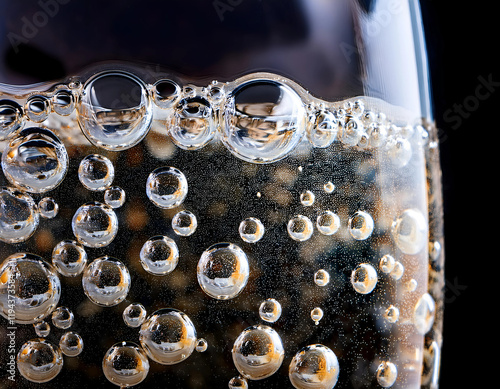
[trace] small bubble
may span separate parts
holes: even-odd
[[[172,107],[178,100],[181,94],[181,89],[179,85],[173,81],[167,79],[163,79],[157,81],[153,86],[151,94],[152,94],[153,100],[157,106],[164,109]]]
[[[69,115],[73,112],[75,108],[76,100],[74,94],[69,90],[59,90],[52,98],[52,105],[54,112],[61,116],[65,116]]]
[[[41,321],[33,324],[35,331],[36,335],[39,337],[44,338],[48,336],[50,332],[50,324],[45,321]]]
[[[64,333],[61,337],[59,342],[59,346],[63,354],[69,357],[74,357],[79,355],[83,350],[83,340],[81,336],[77,333],[72,331],[69,331]]]
[[[332,193],[335,189],[335,185],[330,181],[328,181],[328,182],[324,184],[324,191],[327,193]]]
[[[328,210],[320,213],[317,218],[316,222],[316,226],[319,232],[324,235],[331,235],[335,234],[338,230],[340,226],[340,220],[338,216],[334,213]]]
[[[0,141],[8,139],[17,131],[22,128],[24,123],[23,110],[21,106],[17,103],[13,101],[9,100],[0,100]]]
[[[132,328],[136,328],[143,324],[146,318],[147,313],[145,308],[142,304],[134,303],[127,306],[122,313],[122,317],[126,325]]]
[[[348,145],[353,146],[357,145],[361,138],[363,134],[364,129],[363,128],[363,124],[356,118],[350,115],[346,115],[343,125],[340,130],[340,139],[344,144]]]
[[[314,273],[314,280],[315,284],[322,287],[328,285],[328,284],[330,281],[330,276],[328,272],[324,269],[320,269]]]
[[[369,238],[374,228],[374,223],[372,218],[367,212],[361,211],[357,211],[349,220],[348,228],[351,235],[354,239],[359,240],[365,240]]]
[[[394,269],[396,262],[394,258],[390,255],[386,253],[381,259],[379,263],[379,267],[382,272],[386,274],[389,274]]]
[[[182,172],[173,167],[160,167],[151,172],[147,180],[146,187],[146,192],[149,199],[158,207],[167,209],[176,207],[183,202],[188,192],[188,184],[186,178]]]
[[[207,341],[203,338],[199,338],[198,340],[197,338],[195,349],[196,351],[201,353],[206,351],[208,347],[208,345]]]
[[[51,110],[50,100],[49,100],[44,96],[40,95],[36,96],[29,97],[26,103],[25,110],[27,116],[31,121],[36,123],[40,123],[46,120]]]
[[[177,235],[184,236],[189,236],[193,234],[196,230],[198,225],[196,216],[190,211],[183,210],[177,213],[172,219],[171,225],[174,231]]]
[[[232,378],[231,379],[228,384],[228,388],[231,389],[248,389],[248,382],[245,377],[240,376],[236,376]]]
[[[32,382],[39,383],[47,382],[55,378],[60,372],[63,366],[63,359],[61,351],[57,346],[46,340],[41,338],[26,341],[21,347],[17,355],[17,367],[21,375],[26,379]]]
[[[370,123],[367,129],[367,133],[369,140],[369,145],[373,147],[379,147],[383,145],[386,139],[387,135],[387,130],[385,126],[377,123]]]
[[[413,153],[411,143],[407,139],[400,137],[393,137],[386,142],[386,146],[388,157],[391,163],[396,167],[401,168],[407,165],[411,158]]]
[[[281,304],[276,300],[271,298],[265,300],[260,304],[259,311],[259,315],[261,319],[267,322],[273,323],[277,321],[280,317],[282,312]]]
[[[434,322],[435,312],[435,308],[436,308],[434,300],[429,293],[424,293],[420,298],[417,303],[414,309],[413,320],[415,326],[417,330],[420,334],[425,334],[431,329]]]
[[[74,277],[82,273],[87,263],[87,254],[83,246],[74,240],[65,240],[58,243],[54,248],[52,254],[52,262],[57,271],[64,276],[70,277]]]
[[[288,372],[290,381],[295,388],[300,389],[332,389],[336,385],[340,369],[339,363],[336,355],[329,347],[319,344],[314,344],[305,347],[295,354],[289,366]]]
[[[109,245],[114,239],[118,231],[118,219],[112,208],[107,205],[96,202],[85,204],[78,208],[73,217],[72,222],[72,226],[73,232],[79,243],[92,248],[103,247]]]
[[[406,284],[406,288],[408,292],[412,292],[415,291],[418,285],[417,281],[414,279],[410,279]]]
[[[378,384],[384,388],[388,388],[392,386],[395,382],[397,378],[397,367],[392,362],[384,361],[380,363],[377,369],[376,376]]]
[[[33,199],[30,195],[12,188],[4,187],[0,187],[0,241],[8,243],[17,243],[25,241],[31,237],[37,229],[39,222],[39,216],[37,207]]]
[[[256,198],[261,198],[262,194],[261,196],[261,192],[257,192],[256,196],[258,197]]]
[[[351,283],[356,292],[363,294],[367,294],[373,291],[377,283],[378,279],[377,273],[374,267],[368,263],[364,263],[357,266],[353,271],[351,275]]]
[[[432,242],[429,242],[429,257],[431,261],[437,261],[440,255],[442,250],[440,242],[436,241]]]
[[[305,206],[309,206],[313,205],[315,200],[315,196],[314,193],[309,190],[305,190],[307,191],[302,192],[300,196],[300,200],[301,204]]]
[[[249,217],[241,222],[239,226],[239,233],[242,240],[248,243],[255,243],[259,241],[263,237],[265,230],[264,226],[260,220],[253,217]]]
[[[80,163],[78,171],[78,176],[80,181],[85,188],[92,191],[102,191],[110,187],[114,179],[114,167],[111,161],[106,157],[96,154],[91,154],[83,158]]]
[[[312,309],[310,315],[312,320],[314,321],[315,325],[318,325],[320,320],[322,319],[324,314],[322,309],[319,307],[314,307],[316,308]]]
[[[385,311],[383,315],[384,318],[390,323],[394,323],[398,321],[399,317],[399,309],[393,305],[390,305]]]
[[[106,353],[103,359],[102,366],[103,372],[106,378],[112,383],[122,388],[136,385],[143,381],[147,376],[149,371],[150,366],[148,358],[143,349],[138,345],[132,342],[119,342],[113,345]]]
[[[56,327],[60,329],[66,329],[72,326],[74,319],[74,315],[72,311],[68,308],[66,307],[58,307],[53,311],[52,316],[52,324]]]
[[[119,208],[125,203],[126,195],[125,191],[121,188],[117,186],[114,186],[107,188],[104,194],[104,202],[109,206],[114,209]]]
[[[394,265],[394,267],[389,274],[394,280],[398,280],[402,278],[404,271],[404,267],[402,263],[398,261],[396,261]]]
[[[325,110],[318,110],[310,120],[307,130],[307,137],[312,146],[318,148],[325,148],[331,145],[337,138],[339,127],[339,122],[333,113]]]
[[[162,235],[158,235],[150,238],[143,245],[140,252],[140,261],[143,268],[149,273],[155,275],[165,275],[173,271],[178,264],[179,254],[178,248],[174,240]]]
[[[46,198],[41,199],[38,204],[38,209],[40,216],[49,219],[53,218],[57,215],[59,208],[58,204],[56,203],[54,199],[49,197],[44,197]]]
[[[313,231],[313,225],[309,218],[305,216],[301,215],[297,215],[290,219],[287,225],[287,229],[289,236],[293,239],[297,241],[305,241],[309,239],[312,235]]]

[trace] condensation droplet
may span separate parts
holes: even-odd
[[[147,377],[150,366],[148,358],[144,350],[138,345],[132,342],[119,342],[113,345],[106,353],[103,358],[102,367],[105,377],[112,383],[121,387],[119,388],[134,386],[142,382]]]
[[[374,228],[374,222],[371,216],[366,212],[362,211],[358,211],[349,219],[348,228],[350,233],[353,238],[357,240],[365,240],[370,237]]]
[[[319,344],[314,344],[305,347],[295,354],[289,366],[288,372],[290,381],[296,389],[330,389],[334,388],[337,382],[340,369],[339,363],[336,355],[329,347]]]
[[[173,217],[171,222],[172,228],[177,235],[182,236],[189,236],[193,234],[196,230],[198,225],[196,216],[192,212],[185,210],[179,212]]]
[[[199,338],[196,342],[196,346],[195,349],[196,351],[201,353],[206,351],[208,347],[208,345],[207,341],[203,338]]]
[[[265,231],[265,227],[259,219],[253,217],[249,217],[242,221],[239,226],[239,233],[242,240],[248,243],[255,243],[259,241],[263,236]]]
[[[142,304],[138,303],[132,303],[125,308],[122,314],[123,322],[129,327],[134,328],[138,327],[143,324],[146,318],[147,312],[145,308]]]
[[[222,300],[231,299],[235,297],[243,290],[247,283],[249,275],[249,266],[247,256],[243,250],[236,245],[229,243],[217,243],[204,251],[198,263],[197,270],[197,276],[198,282],[204,292],[208,295],[216,299]]]
[[[83,350],[84,345],[82,337],[76,332],[70,331],[64,333],[61,337],[59,342],[59,346],[63,354],[69,357],[74,357],[79,355]]]
[[[79,243],[92,248],[103,247],[109,245],[115,237],[118,231],[118,220],[116,215],[112,208],[107,205],[96,202],[85,204],[78,208],[73,217],[72,222],[72,226],[73,232]]]
[[[40,200],[38,204],[38,211],[40,216],[49,219],[53,218],[58,214],[59,206],[56,201],[52,198],[48,197],[45,197]]]
[[[56,308],[52,313],[52,324],[56,327],[60,329],[67,329],[72,326],[74,319],[74,315],[72,311],[66,307],[62,306]]]
[[[169,308],[166,308],[155,311],[142,325],[140,331],[140,342],[149,357],[156,362],[165,365],[170,365],[180,363],[189,357],[192,353],[196,346],[197,340],[196,330],[190,318],[184,313],[175,309]]]
[[[400,312],[399,313],[399,309],[393,305],[390,305],[384,312],[383,317],[390,323],[394,323],[398,321]]]
[[[328,272],[324,269],[320,269],[314,273],[314,280],[315,284],[322,287],[328,285],[328,284],[330,281],[330,276]]]
[[[397,368],[395,364],[388,361],[384,361],[380,363],[377,369],[376,375],[377,381],[380,386],[384,388],[388,388],[392,386],[395,382],[397,378]]]
[[[394,280],[398,280],[401,279],[404,273],[404,267],[402,263],[398,261],[396,261],[393,268],[389,274]]]
[[[315,196],[313,192],[309,190],[306,190],[300,194],[300,201],[302,205],[307,206],[311,206],[313,205],[315,200]]]
[[[234,364],[239,373],[245,378],[253,380],[259,380],[272,376],[280,367],[284,357],[284,350],[281,338],[277,332],[270,327],[264,325],[250,326],[242,332],[235,341],[232,350],[232,355]]]
[[[48,263],[43,260],[40,256],[29,253],[16,253],[6,258],[0,268],[0,314],[5,318],[19,324],[31,324],[42,320],[52,313],[59,301],[61,293],[61,284],[55,269]],[[9,310],[12,304],[13,298],[15,302],[15,315],[9,314]]]
[[[164,275],[173,271],[178,264],[179,254],[178,248],[174,240],[162,235],[158,235],[150,238],[143,245],[140,252],[140,261],[143,268],[149,273],[155,275]]]
[[[314,321],[315,325],[319,325],[320,320],[322,319],[324,314],[323,310],[320,307],[316,307],[312,309],[310,315],[312,320]]]
[[[98,305],[103,306],[113,306],[118,304],[126,298],[130,288],[130,275],[126,266],[122,262],[112,257],[104,256],[96,259],[86,267],[82,277],[82,285],[85,293],[89,300]]]
[[[428,234],[427,221],[424,215],[418,209],[407,209],[398,217],[393,221],[392,228],[392,235],[397,246],[404,254],[416,254],[421,251],[428,241]]]
[[[10,138],[14,134],[21,129],[24,124],[23,108],[19,104],[14,101],[10,100],[2,99],[0,102],[0,142]]]
[[[44,128],[31,127],[23,130],[12,138],[2,154],[2,168],[6,178],[13,185],[31,193],[44,193],[57,187],[63,180],[66,174],[68,167],[68,156],[64,145],[56,135],[50,131]]]
[[[181,204],[184,200],[188,192],[188,184],[186,178],[182,172],[173,167],[160,167],[151,172],[147,179],[146,188],[146,192],[149,199],[158,207],[168,209],[173,208]]]
[[[383,273],[388,274],[392,272],[395,266],[396,262],[396,260],[391,255],[387,254],[380,259],[379,266],[380,269]]]
[[[290,87],[277,81],[265,79],[254,79],[242,83],[238,86],[228,95],[224,109],[223,117],[222,140],[231,153],[243,160],[254,163],[269,163],[277,161],[287,156],[298,144],[305,133],[306,119],[305,109],[299,95]]]
[[[80,181],[85,188],[92,191],[103,191],[111,186],[114,179],[114,167],[111,161],[107,157],[97,154],[91,154],[83,158],[79,164],[78,175]]]
[[[418,285],[417,281],[414,279],[410,279],[406,284],[406,289],[408,292],[412,292],[415,291]]]
[[[351,283],[356,292],[363,294],[367,294],[373,291],[377,283],[378,279],[377,273],[374,267],[367,263],[362,263],[357,266],[353,271],[351,275]]]
[[[434,322],[435,312],[436,307],[433,297],[428,293],[424,293],[420,298],[417,303],[414,309],[413,320],[415,326],[417,330],[420,334],[425,334],[431,329]]]
[[[265,300],[260,304],[259,311],[259,315],[261,319],[267,322],[273,323],[277,321],[281,317],[282,309],[281,305],[276,299],[270,298]]]
[[[133,147],[143,139],[149,131],[152,120],[152,107],[146,87],[139,78],[129,73],[113,71],[106,71],[95,75],[85,83],[77,106],[78,122],[84,134],[93,145],[112,151],[119,151]]]
[[[47,382],[55,378],[60,372],[63,366],[63,359],[61,351],[57,346],[46,340],[41,338],[37,338],[25,342],[21,347],[17,355],[17,367],[21,375],[26,379],[32,382],[39,383]]]
[[[309,239],[312,235],[313,231],[313,225],[311,221],[308,217],[301,215],[297,215],[290,219],[287,225],[287,229],[289,236],[293,239],[297,241],[305,241]]]
[[[50,330],[51,330],[49,323],[48,323],[45,321],[41,321],[33,324],[35,332],[38,337],[45,338],[50,334]]]
[[[117,186],[113,186],[106,189],[106,190],[104,194],[104,202],[109,206],[114,209],[119,208],[124,204],[126,199],[126,195],[125,191],[121,188]]]
[[[82,273],[87,263],[87,254],[83,246],[79,243],[73,240],[65,240],[58,243],[54,248],[52,252],[52,263],[59,273],[67,277],[75,277]]]
[[[7,243],[17,243],[25,241],[31,237],[38,227],[39,221],[39,216],[36,204],[30,195],[12,188],[4,187],[0,187],[0,240]]]
[[[228,388],[231,389],[248,389],[248,382],[245,377],[240,376],[236,376],[232,378],[231,379],[228,384]]]
[[[331,235],[335,234],[338,230],[340,226],[340,219],[337,214],[336,214],[331,211],[327,210],[320,213],[316,220],[316,226],[319,232],[324,235]]]

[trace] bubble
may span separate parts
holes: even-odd
[[[59,90],[52,98],[52,107],[55,113],[62,116],[68,116],[74,111],[76,103],[76,99],[73,93],[69,90]]]
[[[376,375],[377,381],[380,386],[384,388],[388,388],[392,386],[395,382],[397,378],[397,367],[392,362],[384,361],[380,363],[377,369]]]
[[[6,178],[13,185],[31,193],[44,193],[53,189],[61,183],[65,176],[68,166],[68,156],[65,147],[58,137],[48,130],[43,128],[32,127],[23,130],[10,140],[2,155],[2,168]]]
[[[231,379],[228,384],[229,389],[248,389],[248,382],[246,379],[246,378],[240,376],[236,376],[232,378]]]
[[[116,259],[108,256],[104,256],[94,260],[90,265],[85,268],[82,279],[82,283],[83,289],[88,298],[94,303],[101,306],[113,306],[118,304],[126,298],[130,288],[130,275],[128,270],[123,263]]]
[[[305,206],[309,206],[313,205],[315,200],[315,196],[314,193],[309,190],[305,190],[307,191],[302,192],[300,196],[300,200],[301,204]]]
[[[33,326],[34,326],[35,332],[38,337],[45,338],[50,334],[50,324],[45,321],[39,321],[41,322],[34,323]]]
[[[60,339],[59,343],[59,347],[64,355],[70,357],[74,357],[79,355],[83,350],[83,340],[81,336],[76,332],[68,331],[63,334]]]
[[[102,367],[105,377],[112,383],[122,388],[136,385],[140,383],[147,377],[150,366],[147,356],[143,349],[138,345],[132,342],[126,341],[114,344],[106,353],[103,358]]]
[[[149,131],[152,120],[152,107],[146,87],[140,79],[129,73],[113,71],[107,71],[97,74],[86,82],[81,93],[80,100],[77,105],[77,112],[78,122],[84,134],[93,145],[112,151],[119,151],[133,147],[143,139]]]
[[[59,373],[63,366],[63,358],[60,349],[45,339],[39,338],[35,338],[24,343],[19,350],[17,357],[17,366],[20,373],[24,378],[32,382],[39,383],[47,382],[55,378]]]
[[[401,168],[407,165],[411,158],[413,153],[411,143],[407,139],[400,137],[391,137],[386,143],[387,154],[390,162],[396,167]]]
[[[357,211],[349,220],[348,228],[351,235],[354,239],[359,240],[365,240],[369,238],[374,228],[374,223],[372,217],[367,213],[363,211]]]
[[[138,327],[143,324],[146,318],[147,313],[145,308],[142,304],[134,303],[127,306],[124,310],[122,316],[124,321],[127,326],[134,328]]]
[[[305,108],[298,94],[288,86],[276,81],[265,79],[254,79],[242,83],[228,95],[224,109],[223,132],[222,141],[235,156],[248,162],[259,163],[269,163],[277,161],[287,156],[298,144],[302,138],[305,131],[306,121]]]
[[[311,319],[314,321],[315,325],[318,325],[320,320],[323,318],[324,314],[323,310],[319,307],[316,307],[312,309],[310,315],[311,315]]]
[[[197,341],[196,330],[190,318],[184,313],[175,309],[169,308],[166,308],[155,311],[142,325],[140,331],[140,342],[149,357],[156,362],[165,365],[170,365],[180,363],[189,357],[192,353],[196,346]]]
[[[340,226],[340,219],[337,214],[336,214],[328,210],[320,213],[317,218],[316,222],[316,226],[319,232],[324,235],[331,235],[335,234],[338,230]]]
[[[328,182],[324,184],[324,191],[327,193],[332,193],[334,191],[335,187],[335,185],[330,181],[328,181]]]
[[[121,188],[117,186],[112,186],[114,187],[110,187],[105,191],[104,196],[104,202],[109,206],[114,209],[119,208],[124,204],[126,197],[125,191]]]
[[[87,189],[93,191],[102,191],[111,186],[114,179],[114,167],[111,161],[106,157],[96,154],[91,154],[83,158],[79,164],[78,177],[83,186]]]
[[[276,299],[270,298],[265,300],[260,304],[259,311],[259,315],[261,319],[267,322],[273,323],[277,321],[281,317],[282,309],[281,305]]]
[[[386,274],[388,274],[394,269],[396,262],[394,258],[390,255],[386,253],[381,259],[379,263],[379,267],[382,272]]]
[[[233,361],[236,368],[243,377],[253,380],[260,380],[272,376],[280,367],[284,357],[284,350],[281,338],[277,332],[270,327],[264,325],[250,326],[240,334],[233,345],[232,352]]]
[[[339,127],[339,122],[333,113],[326,110],[320,109],[314,115],[311,119],[311,122],[307,130],[307,137],[312,146],[318,148],[325,148],[331,145],[337,138]]]
[[[339,135],[340,134],[339,138],[341,142],[347,145],[354,146],[358,144],[361,139],[364,132],[363,125],[359,119],[350,115],[346,115],[343,123],[340,129]]]
[[[153,85],[151,93],[154,103],[160,108],[169,108],[173,106],[179,98],[181,94],[181,89],[179,85],[172,80],[164,79],[159,80]]]
[[[420,298],[417,303],[414,309],[413,317],[413,321],[416,328],[419,333],[423,335],[427,333],[431,329],[434,322],[435,312],[435,303],[433,297],[428,293],[424,293]]]
[[[198,263],[197,270],[197,276],[198,282],[205,293],[211,297],[221,300],[231,299],[237,296],[243,289],[247,283],[249,275],[249,266],[247,256],[241,248],[236,245],[229,243],[218,243],[211,246],[204,251]]]
[[[259,241],[263,236],[265,231],[265,227],[259,219],[253,217],[249,217],[242,221],[239,226],[239,233],[242,240],[248,243],[255,243]]]
[[[164,275],[173,271],[178,263],[179,253],[175,241],[165,236],[159,235],[149,238],[143,245],[140,252],[140,261],[143,268],[149,273],[155,275]]]
[[[428,236],[427,221],[423,214],[418,209],[407,209],[398,217],[394,221],[392,225],[392,235],[397,246],[404,254],[416,254],[422,250],[428,240]]]
[[[22,128],[24,124],[23,111],[22,107],[17,103],[11,100],[2,99],[0,102],[0,141],[5,140],[11,137],[14,133]]]
[[[97,202],[93,202],[85,204],[78,208],[73,217],[72,222],[72,226],[73,232],[79,243],[92,248],[103,247],[109,245],[115,237],[118,231],[118,220],[116,215],[112,208],[107,205]]]
[[[440,243],[441,242],[435,241],[433,242],[429,242],[429,247],[428,249],[429,253],[429,257],[431,261],[436,261],[438,260],[440,255],[441,255],[442,247]]]
[[[82,273],[87,263],[87,254],[83,246],[79,243],[73,240],[63,240],[55,246],[52,252],[52,263],[59,273],[67,277],[75,277]]]
[[[169,209],[173,208],[181,204],[184,200],[188,191],[188,184],[186,178],[182,172],[173,167],[160,167],[151,172],[147,180],[146,191],[148,197],[157,207]]]
[[[336,386],[340,369],[339,363],[336,355],[329,347],[319,344],[314,344],[305,347],[295,354],[289,366],[289,379],[293,386],[298,389],[330,389]]]
[[[314,280],[315,284],[322,287],[327,285],[330,281],[330,276],[328,272],[324,269],[320,269],[314,273]]]
[[[54,326],[60,329],[66,329],[70,327],[73,323],[74,319],[74,315],[70,309],[66,307],[57,307],[52,313],[52,322]]]
[[[49,197],[44,197],[46,198],[41,199],[38,204],[38,209],[39,215],[45,218],[49,219],[54,218],[57,214],[59,209],[58,205],[54,199]]]
[[[399,313],[399,309],[393,305],[390,305],[384,312],[383,317],[390,323],[395,323],[398,321],[400,312]]]
[[[0,241],[8,243],[17,243],[25,241],[32,236],[39,224],[39,216],[36,204],[30,195],[19,191],[15,189],[6,187],[0,187]]]
[[[381,124],[377,123],[370,123],[367,129],[367,133],[369,138],[369,145],[373,147],[379,147],[383,145],[386,139],[387,135],[387,130],[385,126]]]
[[[415,291],[418,285],[417,281],[414,279],[410,279],[406,284],[406,289],[408,292],[412,292]]]
[[[182,99],[175,108],[171,127],[169,129],[169,133],[174,143],[179,147],[186,150],[194,150],[199,149],[206,145],[213,137],[217,126],[215,118],[215,113],[209,102],[205,99],[198,96]]]
[[[402,278],[404,271],[404,267],[402,263],[398,261],[396,261],[394,265],[394,267],[389,274],[394,280],[398,280]]]
[[[197,338],[195,350],[198,352],[204,352],[207,350],[208,346],[208,345],[207,341],[203,338],[199,338],[198,340]]]
[[[373,291],[377,283],[378,279],[377,273],[374,267],[367,263],[362,263],[356,267],[353,271],[351,275],[351,283],[356,292],[363,294],[367,294]]]
[[[38,255],[27,253],[16,253],[6,258],[0,268],[0,314],[5,318],[19,324],[31,324],[42,320],[52,313],[59,301],[61,293],[61,285],[55,269]],[[8,312],[12,302],[13,297],[15,300],[15,317]]]
[[[171,222],[172,228],[177,235],[184,236],[189,236],[193,234],[196,230],[198,224],[197,219],[195,215],[189,211],[184,210],[179,212],[173,217]]]
[[[297,215],[290,219],[287,225],[287,229],[289,236],[293,239],[297,241],[305,241],[309,239],[312,235],[313,231],[313,225],[309,218],[305,216],[301,215]]]
[[[50,100],[43,96],[39,95],[28,98],[25,108],[26,115],[31,122],[40,123],[46,120],[51,110]]]

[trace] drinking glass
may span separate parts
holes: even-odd
[[[131,1],[115,2],[44,0],[35,2],[1,2],[2,53],[0,65],[0,188],[0,290],[2,387],[65,387],[280,388],[438,388],[443,302],[443,230],[438,138],[434,124],[420,9],[417,0],[296,0],[284,2],[231,0],[171,2]]]

